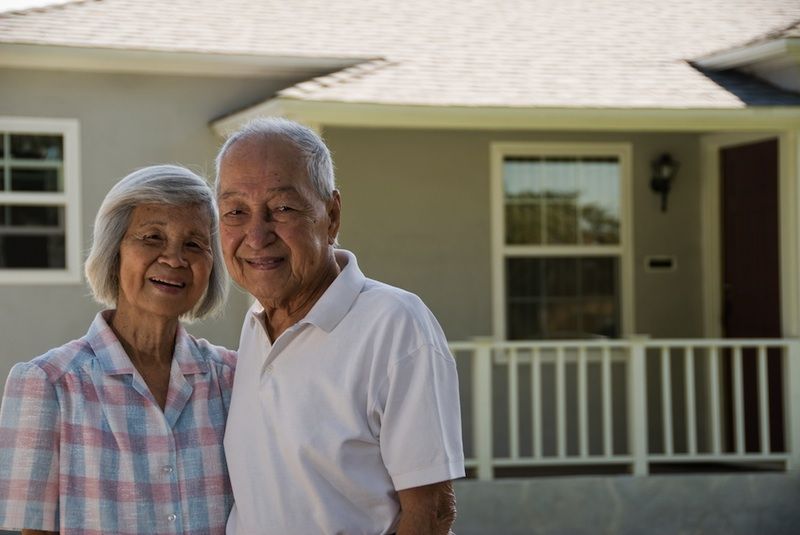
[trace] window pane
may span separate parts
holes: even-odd
[[[16,235],[0,234],[0,268],[42,268],[63,269],[65,265],[65,237],[63,233],[51,235]]]
[[[606,296],[613,296],[615,293],[617,275],[616,271],[617,263],[611,259],[603,257],[590,257],[581,259],[581,284],[583,295]]]
[[[5,168],[1,167],[0,168],[0,191],[4,191],[5,189]]]
[[[49,192],[62,191],[59,178],[59,169],[16,168],[12,168],[11,173],[11,189],[14,191],[45,191]]]
[[[504,175],[506,243],[511,244],[542,244],[542,212],[544,181],[544,174],[541,159],[512,159],[504,161]]]
[[[555,245],[588,244],[619,244],[620,184],[620,172],[617,158],[575,157],[522,158],[512,157],[504,159],[503,178],[505,197],[506,244],[550,244]]]
[[[56,206],[11,206],[7,208],[7,224],[14,227],[57,227],[62,226],[64,208]]]
[[[589,244],[619,244],[620,188],[619,163],[616,158],[606,159],[587,159],[582,160],[581,169],[581,193],[580,206],[582,243]]]
[[[617,306],[615,296],[599,297],[585,299],[582,304],[582,323],[585,332],[605,337],[614,338],[619,336],[619,321],[617,315]]]
[[[554,258],[506,258],[507,299],[507,336],[511,339],[614,337],[619,336],[618,257],[558,257]]]
[[[568,297],[577,295],[579,291],[577,271],[579,259],[575,258],[551,258],[538,260],[544,264],[545,278],[545,284],[544,291],[547,296]]]
[[[540,244],[542,235],[541,220],[541,209],[539,201],[524,201],[519,204],[507,204],[505,212],[506,218],[506,244]]]
[[[61,136],[53,135],[41,135],[11,134],[11,152],[10,157],[16,159],[28,159],[51,160],[58,161],[62,159],[63,149]]]
[[[65,253],[64,206],[31,206],[5,205],[0,207],[0,268],[44,268],[63,269],[65,265]]]
[[[574,201],[570,202],[562,202],[552,200],[548,202],[546,210],[547,218],[547,235],[546,242],[549,244],[577,244],[578,231],[576,204]]]
[[[578,219],[577,202],[580,194],[578,181],[579,177],[579,168],[577,158],[549,158],[544,162],[547,205],[546,209],[547,223],[546,244],[576,244],[578,233]]]
[[[513,299],[523,297],[540,297],[542,284],[541,277],[541,269],[542,263],[539,259],[521,258],[507,258],[507,280],[509,297]]]

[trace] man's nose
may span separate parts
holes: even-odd
[[[276,238],[275,229],[275,222],[265,218],[260,218],[251,222],[246,231],[246,244],[253,249],[260,249],[268,246],[274,242]]]

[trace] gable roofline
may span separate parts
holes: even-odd
[[[280,116],[301,122],[317,129],[327,126],[393,128],[488,130],[538,130],[565,131],[572,130],[595,131],[694,131],[698,132],[736,130],[773,131],[800,128],[800,106],[769,106],[732,109],[713,109],[665,108],[661,109],[488,107],[398,105],[312,101],[277,97],[263,103],[211,122],[210,126],[219,136],[226,137],[252,118],[267,116]]]
[[[694,61],[699,67],[716,70],[734,69],[758,63],[763,63],[783,60],[789,62],[800,63],[800,38],[782,38],[773,40],[754,43],[716,52],[699,58]]]
[[[0,43],[0,67],[14,68],[101,72],[214,76],[273,77],[312,77],[320,74],[343,69],[370,59],[357,57],[275,56],[251,54],[228,54],[193,52],[125,49],[121,48],[96,48],[73,46]]]

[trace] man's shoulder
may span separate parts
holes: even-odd
[[[354,318],[360,327],[360,332],[382,333],[382,335],[404,339],[409,343],[428,344],[439,346],[445,343],[445,337],[438,322],[431,311],[417,295],[406,290],[375,280],[367,279],[361,292],[352,310]]]
[[[416,294],[398,287],[372,279],[367,279],[357,301],[358,305],[375,309],[375,312],[383,311],[387,313],[417,317],[430,315],[430,310]]]

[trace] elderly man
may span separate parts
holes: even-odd
[[[328,149],[313,131],[285,119],[263,119],[252,122],[228,139],[217,157],[217,189],[224,256],[232,278],[257,299],[244,321],[239,348],[239,360],[224,444],[236,502],[228,523],[228,535],[281,534],[447,534],[455,515],[455,501],[450,480],[464,476],[456,367],[437,321],[417,296],[364,277],[353,253],[335,248],[341,213],[340,193],[334,189],[333,167]]]

